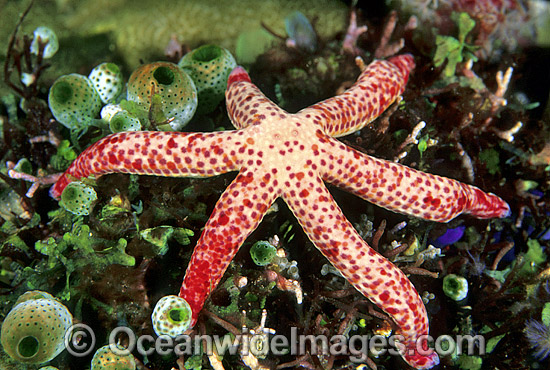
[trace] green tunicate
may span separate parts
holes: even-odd
[[[463,277],[453,274],[448,274],[443,280],[443,292],[450,298],[456,301],[459,301],[467,297],[468,292],[468,281]]]
[[[90,80],[85,76],[77,74],[70,74],[62,76],[56,80],[50,89],[48,99],[48,103],[53,115],[61,124],[70,129],[80,129],[89,125],[101,110],[101,99]]]
[[[112,102],[119,96],[123,89],[123,77],[119,67],[113,63],[101,63],[92,70],[88,77],[94,86],[100,97],[102,102],[105,104]]]
[[[114,114],[111,118],[109,122],[109,128],[113,133],[127,131],[137,131],[141,130],[141,124],[138,118],[131,116],[127,111],[123,110]]]
[[[136,364],[135,359],[129,351],[124,348],[117,345],[114,352],[111,348],[111,345],[105,345],[98,349],[94,355],[91,362],[91,370],[136,370]]]
[[[46,299],[55,300],[55,298],[50,294],[46,292],[38,290],[31,290],[33,291],[28,291],[22,294],[17,300],[14,305],[14,307],[21,303],[31,300],[42,299]]]
[[[180,297],[174,295],[170,295],[161,298],[157,303],[151,317],[154,331],[158,336],[163,335],[167,335],[174,338],[183,333],[191,326],[192,311],[187,301]]]
[[[33,33],[33,40],[30,49],[31,53],[38,55],[39,51],[39,41],[45,44],[43,54],[43,58],[49,58],[53,57],[58,50],[59,46],[58,40],[57,36],[53,30],[47,27],[42,26],[35,29]]]
[[[198,94],[198,101],[197,114],[207,114],[214,110],[219,103],[223,100],[227,84],[228,77],[231,72],[237,65],[233,56],[228,50],[215,45],[205,45],[193,50],[187,54],[179,61],[178,65],[189,74],[195,84]]]
[[[273,259],[276,255],[277,250],[274,246],[269,243],[265,241],[258,241],[251,247],[250,252],[251,257],[255,264],[259,266],[265,266],[269,264]]]
[[[60,205],[68,211],[77,215],[88,215],[92,204],[97,198],[97,194],[93,188],[81,182],[72,182],[64,189],[61,196]]]
[[[129,79],[127,93],[127,100],[138,104],[143,109],[150,112],[149,116],[153,117],[157,124],[167,124],[159,127],[163,129],[165,127],[174,130],[179,130],[185,126],[192,118],[197,108],[197,90],[193,81],[183,70],[175,64],[167,62],[156,62],[148,64],[142,65],[133,72]],[[159,122],[161,119],[168,122]]]
[[[28,364],[40,364],[51,360],[63,351],[65,333],[72,325],[72,315],[66,307],[54,299],[46,298],[28,300],[18,304],[7,315],[2,325],[1,336],[1,342],[5,352],[17,361]]]

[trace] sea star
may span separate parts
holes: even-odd
[[[359,130],[383,112],[403,91],[414,63],[411,55],[401,55],[385,60],[377,60],[365,68],[354,85],[344,93],[292,114],[287,113],[265,97],[251,81],[244,69],[238,66],[229,77],[226,98],[228,114],[237,130],[209,133],[157,132],[123,132],[106,137],[85,150],[51,188],[51,195],[58,198],[68,182],[87,176],[118,172],[166,176],[207,177],[238,170],[237,176],[219,199],[194,250],[179,295],[191,305],[193,326],[208,295],[217,285],[229,264],[247,237],[258,225],[271,204],[279,197],[283,198],[313,243],[353,286],[392,317],[398,327],[403,358],[414,368],[429,368],[439,361],[437,354],[422,352],[427,349],[426,340],[418,337],[428,334],[429,328],[426,310],[418,294],[403,272],[368,246],[345,217],[322,181],[332,183],[384,208],[429,220],[445,222],[464,212],[481,218],[502,217],[509,213],[509,206],[498,197],[457,181],[421,172],[393,162],[377,159],[350,148],[334,138]]]

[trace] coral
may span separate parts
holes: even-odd
[[[161,298],[157,303],[151,317],[154,331],[158,335],[167,335],[171,337],[175,337],[185,332],[191,325],[192,313],[191,308],[185,299],[179,297],[174,295],[170,295]]]
[[[177,64],[190,76],[194,83],[198,94],[198,101],[197,114],[203,114],[210,113],[223,100],[227,84],[227,79],[230,73],[236,66],[236,62],[233,56],[228,50],[215,45],[204,45],[186,54]]]
[[[3,321],[1,335],[1,342],[4,349],[12,358],[22,363],[33,364],[38,364],[50,361],[64,350],[64,340],[66,332],[72,324],[72,316],[66,307],[54,299],[50,298],[39,298],[26,300],[16,305],[9,313]]]
[[[102,106],[100,97],[90,80],[85,76],[77,74],[70,74],[59,77],[54,83],[50,89],[48,99],[48,103],[52,113],[58,122],[70,129],[81,129],[89,125],[94,118],[99,114]]]
[[[164,119],[156,123],[168,123],[170,128],[176,131],[184,127],[193,116],[197,108],[197,90],[191,78],[179,67],[175,64],[167,62],[156,62],[139,66],[131,75],[128,82],[127,100],[138,104],[146,110],[153,109],[155,104],[161,105],[158,108]]]
[[[119,347],[115,348],[119,351],[113,352],[110,345],[106,345],[99,348],[95,353],[92,359],[91,364],[91,370],[136,370],[136,361],[131,353],[122,354],[127,351],[123,348]],[[119,352],[120,350],[120,354],[115,352]]]
[[[113,101],[119,96],[123,89],[123,80],[122,73],[117,65],[113,63],[102,63],[93,68],[88,77],[94,86],[100,97],[102,102],[105,104],[111,103]]]

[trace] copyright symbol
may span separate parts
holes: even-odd
[[[65,333],[64,341],[65,347],[69,353],[73,356],[78,357],[82,357],[86,356],[91,353],[95,346],[96,340],[95,335],[92,329],[88,325],[81,323],[72,325]]]

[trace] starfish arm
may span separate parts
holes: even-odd
[[[362,72],[354,85],[342,94],[328,99],[304,109],[297,113],[300,118],[310,120],[323,127],[324,132],[329,135],[335,137],[343,136],[359,130],[376,118],[394,102],[399,95],[404,91],[410,72],[414,67],[413,57],[408,53],[385,60],[377,60],[368,65]]]
[[[275,191],[269,192],[266,185],[270,183],[269,179],[257,180],[251,171],[247,172],[242,171],[233,181],[221,196],[216,205],[193,252],[179,295],[188,302],[192,310],[192,325],[194,325],[208,295],[218,284],[229,264],[246,238],[254,230],[261,221],[266,212],[277,196]]]
[[[376,252],[361,238],[342,212],[320,178],[311,178],[297,187],[285,188],[283,197],[310,239],[315,245],[354,287],[393,318],[399,328],[397,334],[402,336],[400,343],[405,347],[404,358],[414,368],[429,368],[438,363],[437,353],[421,353],[417,351],[416,343],[421,335],[428,335],[429,327],[426,310],[416,290],[401,270]],[[421,341],[422,348],[427,349],[425,341]]]
[[[377,205],[393,211],[439,222],[448,222],[462,213],[467,213],[479,218],[507,217],[510,211],[508,204],[498,196],[490,193],[486,193],[474,186],[468,185],[452,179],[426,173],[392,162],[375,158],[350,148],[332,138],[327,138],[333,154],[329,155],[330,161],[323,162],[322,175],[323,179]]]
[[[283,110],[271,101],[252,83],[248,74],[242,67],[238,66],[231,73],[228,79],[228,85],[226,91],[226,104],[228,114],[234,127],[238,129],[244,128],[256,123],[259,123],[269,117],[285,118],[288,114]]]
[[[82,152],[53,186],[50,191],[51,196],[58,199],[66,186],[72,181],[92,175],[100,175],[117,172],[149,175],[183,177],[207,177],[238,170],[239,162],[233,149],[233,139],[231,131],[206,133],[157,132],[140,131],[117,133],[103,138]]]

